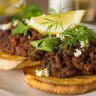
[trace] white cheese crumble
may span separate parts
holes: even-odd
[[[43,74],[42,70],[40,70],[36,69],[36,76],[40,76],[40,78]]]
[[[77,49],[76,48],[76,52],[74,54],[75,57],[77,57],[81,55],[82,54],[81,50]]]
[[[80,41],[80,47],[83,48],[86,46],[88,46],[89,43],[88,40],[84,40],[86,41]]]
[[[28,36],[28,39],[31,39],[31,36]]]
[[[13,24],[14,27],[18,25],[19,21],[20,20],[15,20],[14,19]]]
[[[42,16],[46,16],[44,13]]]
[[[31,26],[32,24],[31,19],[26,19],[25,22],[27,25]]]
[[[47,68],[43,70],[43,72],[45,76],[49,76],[49,69]]]
[[[64,40],[66,38],[64,36],[60,36],[60,34],[56,34],[56,37],[62,39],[60,40]]]
[[[49,72],[48,68],[43,69],[45,70],[40,70],[36,69],[36,76],[41,76],[39,77],[44,76],[49,76]]]
[[[12,24],[13,23],[9,23],[7,24],[3,24],[1,28],[2,30],[6,30],[11,28]]]

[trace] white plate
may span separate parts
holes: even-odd
[[[28,86],[24,81],[23,77],[22,70],[11,70],[9,71],[0,71],[0,96],[63,96],[61,95],[50,94],[37,90],[38,89],[34,89]],[[89,95],[93,96],[96,96],[96,92],[92,92],[87,94],[81,95],[84,96],[91,96]],[[96,30],[95,26],[87,24],[87,26],[95,31],[96,31]]]

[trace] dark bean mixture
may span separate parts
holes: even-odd
[[[74,54],[76,48],[77,50],[77,47],[72,47],[68,49],[64,52],[61,52],[57,50],[58,48],[53,51],[55,52],[50,52],[38,51],[31,55],[29,54],[33,52],[35,49],[35,48],[31,46],[30,41],[34,40],[38,40],[43,38],[43,37],[40,33],[35,30],[32,29],[28,30],[28,32],[27,36],[24,36],[19,34],[15,36],[12,35],[11,32],[12,29],[11,29],[4,31],[0,30],[0,50],[2,50],[4,52],[14,55],[29,57],[33,60],[41,60],[42,64],[42,68],[44,68],[48,67],[50,71],[50,75],[61,78],[68,77],[78,76],[85,75],[91,75],[96,74],[96,45],[91,43],[89,47],[82,50],[82,55],[78,56],[80,57],[75,57]],[[5,20],[2,22],[0,23],[5,24],[9,21]]]
[[[19,34],[15,36],[14,37],[11,33],[11,29],[4,31],[0,30],[0,50],[2,50],[4,52],[8,53],[12,55],[24,56],[27,57],[31,57],[32,61],[33,59],[36,60],[41,60],[43,56],[44,55],[41,55],[45,53],[41,51],[37,51],[34,55],[33,53],[31,56],[30,55],[35,49],[30,43],[30,41],[37,40],[41,39],[43,37],[40,33],[33,29],[28,30],[28,32],[27,36],[24,36]]]
[[[11,32],[13,27],[13,26],[8,30],[4,30],[6,31],[0,30],[0,50],[9,54],[14,55],[28,57],[33,61],[33,60],[37,61],[35,60],[42,60],[44,57],[45,52],[43,51],[37,51],[33,54],[31,54],[35,49],[30,43],[30,41],[42,39],[43,37],[43,35],[37,31],[33,29],[29,29],[27,33],[27,36],[25,36],[18,34],[14,36],[13,36]],[[3,18],[5,19],[1,20],[0,24],[6,24],[10,22],[10,18]]]
[[[54,53],[47,53],[45,56],[46,59],[42,61],[42,67],[44,68],[48,67],[50,71],[50,74],[53,76],[61,78],[68,77],[78,76],[85,75],[91,75],[96,74],[96,45],[90,45],[89,47],[84,49],[83,51],[82,49],[82,55],[78,57],[75,57],[74,55],[75,49],[76,48],[72,47],[68,49],[64,52],[60,52],[56,51],[58,52],[55,51]]]

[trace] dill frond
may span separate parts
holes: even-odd
[[[76,46],[74,45],[79,44],[80,41],[84,41],[86,43],[85,41],[87,40],[91,43],[95,43],[96,41],[96,33],[92,30],[87,28],[86,26],[82,25],[74,25],[76,24],[72,25],[65,30],[60,34],[60,37],[64,38],[63,42],[59,45],[61,50],[63,50],[63,51],[72,46]]]

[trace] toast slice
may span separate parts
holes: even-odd
[[[34,88],[50,93],[59,94],[72,95],[81,94],[92,91],[96,89],[96,78],[95,74],[94,76],[80,76],[76,77],[64,78],[59,78],[50,76],[48,77],[39,77],[35,75],[35,71],[36,69],[40,69],[40,66],[37,66],[29,68],[24,68],[23,71],[25,80],[28,84]]]
[[[31,61],[29,57],[27,57],[12,55],[8,54],[1,51],[0,52],[0,70],[9,70],[15,68],[22,68],[30,66],[34,66],[40,64],[40,61],[36,61],[35,63],[35,61]]]

